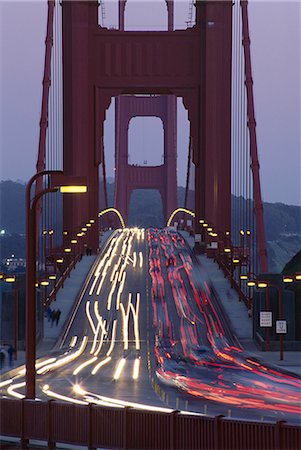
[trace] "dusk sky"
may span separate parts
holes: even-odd
[[[301,1],[250,1],[249,5],[253,72],[259,155],[261,170],[262,193],[264,201],[301,205],[301,150],[300,81],[301,61],[300,50],[301,34],[300,30],[301,14]],[[47,4],[46,0],[32,1],[23,0],[17,2],[0,0],[0,151],[1,159],[0,179],[27,180],[35,173],[35,168],[37,152],[44,58]],[[159,144],[162,137],[160,122],[153,118],[133,120],[130,131],[131,161],[141,163],[146,160],[150,163],[160,163],[162,149]],[[165,1],[141,2],[129,0],[127,9],[126,22],[127,29],[163,29],[166,24],[166,14]],[[187,145],[189,131],[186,112],[179,101],[178,136],[178,149],[179,159],[178,168],[179,184],[183,185],[185,180]],[[105,142],[109,176],[113,174],[113,108],[107,114]],[[186,28],[185,23],[188,19],[189,1],[175,1],[175,28]],[[117,13],[116,2],[105,0],[105,26],[117,26]],[[150,135],[157,136],[155,140],[157,151],[153,151],[154,144],[150,140]],[[149,147],[145,146],[141,155],[141,143],[149,142]]]

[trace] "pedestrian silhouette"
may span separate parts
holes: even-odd
[[[52,310],[51,315],[51,326],[53,326],[53,324],[56,319],[56,310]]]
[[[0,354],[0,368],[1,370],[4,366],[5,360],[5,355],[3,351],[1,349]]]
[[[10,345],[7,351],[8,352],[9,362],[10,367],[14,366],[13,365],[13,356],[16,352],[16,350],[11,346],[13,345]]]
[[[59,308],[56,312],[56,317],[55,315],[56,323],[56,327],[58,325],[61,313],[60,309]]]

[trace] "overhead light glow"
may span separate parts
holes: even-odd
[[[9,276],[5,278],[5,281],[9,283],[12,283],[16,281],[16,280],[15,276]]]
[[[286,277],[288,276],[284,277],[283,278],[283,282],[286,283],[292,283],[294,281],[292,277]]]
[[[83,186],[60,186],[60,192],[63,193],[86,193],[87,191],[87,186],[81,185]]]

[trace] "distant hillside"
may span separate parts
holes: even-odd
[[[25,185],[20,183],[7,180],[9,181],[0,181],[0,229],[4,229],[12,233],[25,234]]]
[[[288,261],[301,249],[301,207],[287,205],[280,203],[264,203],[264,211],[266,235],[268,246],[269,263],[270,271],[280,272]],[[0,229],[6,229],[10,233],[25,234],[25,184],[9,181],[2,181],[0,184]],[[129,225],[135,225],[146,226],[151,225],[160,227],[164,225],[161,199],[157,191],[150,190],[150,191],[137,190],[133,194],[131,201],[129,215]],[[114,191],[114,183],[107,184],[109,205],[113,205]],[[183,187],[179,187],[178,192],[179,205],[183,205],[185,190]],[[245,202],[244,199],[235,198],[234,202]],[[4,241],[1,242],[3,247]]]

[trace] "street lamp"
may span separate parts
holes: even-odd
[[[25,378],[26,382],[26,398],[35,399],[35,383],[36,373],[35,369],[36,351],[36,294],[35,289],[36,279],[36,229],[37,225],[36,220],[36,206],[41,197],[49,193],[60,191],[62,193],[80,193],[87,192],[87,186],[77,183],[75,178],[66,176],[60,171],[49,170],[36,173],[29,181],[26,187],[26,241],[27,253],[26,276],[26,374]],[[38,193],[31,200],[31,189],[33,184],[37,179],[46,175],[51,176],[51,187],[44,189]]]

